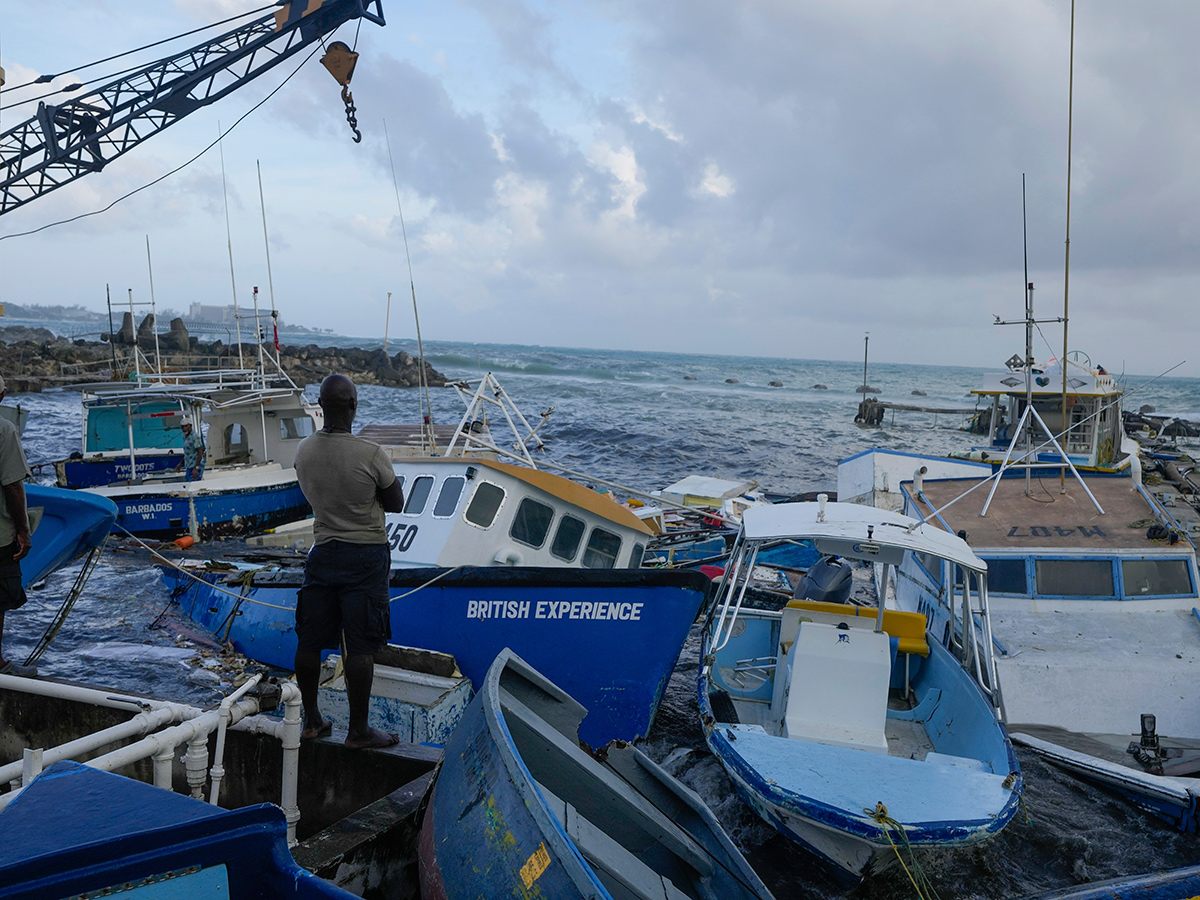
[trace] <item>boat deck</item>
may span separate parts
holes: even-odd
[[[1152,509],[1143,496],[1132,488],[1132,479],[1119,477],[1088,478],[1086,484],[1105,512],[1101,515],[1077,480],[1068,473],[1065,493],[1061,493],[1058,471],[1042,470],[1041,477],[1035,472],[1030,495],[1026,495],[1024,477],[1002,478],[984,517],[980,515],[992,485],[969,479],[932,480],[924,482],[923,494],[955,533],[965,531],[967,542],[977,551],[994,548],[1018,551],[1035,549],[1062,550],[1092,549],[1099,552],[1158,549],[1163,544],[1146,538],[1147,527],[1154,521]],[[928,516],[931,507],[918,501],[918,508]]]

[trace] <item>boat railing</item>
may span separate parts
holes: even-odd
[[[951,575],[956,568],[961,575],[950,578],[949,600],[947,604],[951,622],[949,648],[991,703],[998,716],[1002,716],[1002,703],[996,670],[989,612],[987,602],[986,572],[968,570],[951,563]],[[972,577],[977,581],[978,591],[971,591]],[[961,594],[957,588],[961,584]]]
[[[714,639],[710,647],[710,654],[715,654],[724,648],[733,635],[733,629],[742,607],[761,544],[756,542],[736,553],[733,572],[727,573],[722,592],[725,599],[721,602],[716,626],[713,631]],[[750,558],[748,564],[745,560],[748,553]]]
[[[288,845],[296,843],[296,826],[300,816],[298,804],[299,747],[302,724],[300,691],[294,682],[283,682],[279,697],[284,706],[283,719],[257,714],[269,708],[257,697],[245,695],[257,686],[262,677],[260,672],[222,700],[217,708],[203,710],[186,705],[117,694],[77,685],[0,675],[0,689],[79,702],[132,713],[132,719],[51,748],[23,749],[23,759],[0,767],[0,783],[9,782],[14,788],[0,796],[0,812],[46,767],[61,760],[87,756],[86,765],[105,771],[116,771],[141,760],[152,759],[153,785],[173,791],[173,767],[180,745],[188,746],[183,759],[192,796],[203,801],[205,784],[211,782],[210,803],[217,806],[222,777],[224,738],[227,729],[268,735],[282,741],[283,757],[280,804],[286,816]],[[91,754],[118,741],[137,737],[141,739],[98,756]],[[216,752],[210,764],[209,737],[217,734]]]

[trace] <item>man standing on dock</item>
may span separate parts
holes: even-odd
[[[383,648],[391,634],[389,602],[390,549],[385,530],[385,512],[402,512],[403,492],[387,454],[378,445],[350,433],[357,406],[356,385],[345,375],[333,374],[323,380],[318,401],[324,413],[325,427],[303,440],[297,449],[295,466],[300,486],[314,513],[314,544],[309,553],[296,610],[297,649],[294,666],[305,709],[304,739],[331,734],[333,724],[319,713],[318,701],[321,651],[344,644],[343,659],[349,708],[349,725],[344,744],[351,748],[388,747],[398,742],[398,737],[370,727],[368,720],[375,654]]]
[[[31,537],[27,513],[24,480],[32,475],[23,452],[17,427],[6,419],[0,417],[0,486],[3,492],[3,501],[0,505],[0,641],[2,641],[5,614],[24,605],[27,598],[22,583],[20,560],[30,552]],[[36,667],[23,665],[5,659],[0,645],[0,674],[32,677],[37,675]],[[7,392],[4,380],[0,376],[0,402]]]

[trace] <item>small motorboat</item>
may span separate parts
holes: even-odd
[[[822,496],[817,502],[785,503],[748,509],[726,576],[703,633],[699,682],[700,715],[707,742],[740,793],[762,818],[847,876],[861,877],[895,865],[903,848],[954,847],[981,841],[998,833],[1017,811],[1022,783],[1018,763],[995,706],[985,590],[963,592],[962,585],[986,581],[986,566],[960,538],[901,515],[852,504],[829,503]],[[945,560],[971,576],[957,582],[959,655],[927,636],[925,615],[886,608],[893,568],[914,553],[928,563]],[[810,541],[821,554],[840,559],[800,586],[806,593],[777,609],[752,608],[745,600],[760,545],[782,539]],[[808,597],[846,597],[845,561],[872,564],[879,605],[868,606]]]
[[[421,893],[425,899],[526,897],[581,898],[721,898],[725,900],[764,900],[771,896],[697,795],[673,779],[639,749],[616,743],[593,755],[581,747],[577,732],[587,710],[507,649],[499,655],[449,743],[426,813],[419,846]]]

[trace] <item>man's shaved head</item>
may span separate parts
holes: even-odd
[[[356,407],[357,393],[355,385],[350,378],[341,374],[333,374],[326,377],[320,385],[319,403],[327,412],[332,408],[350,409]]]

